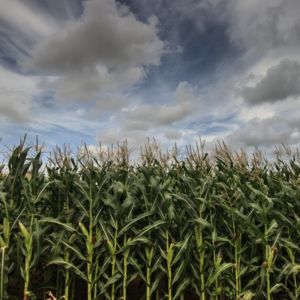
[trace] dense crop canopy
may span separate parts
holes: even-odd
[[[277,158],[270,163],[258,151],[249,159],[245,153],[232,153],[226,145],[219,144],[214,153],[206,154],[201,143],[186,149],[186,155],[178,160],[177,149],[171,153],[161,153],[154,144],[143,147],[140,163],[130,163],[126,144],[105,152],[92,153],[85,148],[73,156],[65,150],[56,149],[46,164],[41,161],[42,153],[39,147],[26,147],[23,140],[18,147],[14,148],[7,162],[0,172],[0,299],[121,299],[125,300],[146,299],[190,300],[195,299],[298,299],[300,294],[300,162],[299,155],[290,153],[288,159],[277,153]]]

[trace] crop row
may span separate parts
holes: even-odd
[[[0,299],[99,299],[122,300],[143,299],[149,300],[234,299],[298,299],[300,294],[300,247],[300,161],[297,153],[284,160],[279,154],[274,161],[268,162],[257,151],[250,160],[244,152],[232,153],[224,144],[219,144],[215,152],[208,155],[198,143],[195,147],[188,147],[184,158],[180,159],[175,155],[164,156],[149,145],[144,148],[139,163],[130,162],[126,145],[120,146],[112,155],[95,154],[86,149],[74,156],[58,148],[46,163],[42,161],[42,150],[38,147],[26,147],[24,140],[11,153],[2,169],[0,179]]]

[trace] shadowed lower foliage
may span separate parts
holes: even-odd
[[[276,159],[269,163],[258,150],[249,158],[244,152],[234,153],[224,144],[218,144],[214,152],[209,154],[204,152],[202,142],[188,148],[180,160],[176,146],[171,152],[161,152],[156,143],[148,143],[142,148],[140,160],[131,163],[126,143],[104,151],[100,146],[98,152],[91,152],[84,146],[75,156],[65,148],[55,150],[46,163],[41,161],[42,151],[38,144],[30,147],[23,140],[10,154],[6,163],[1,169],[0,188],[0,299],[121,299],[125,300],[144,299],[166,299],[170,300],[213,299],[299,299],[300,243],[300,159],[298,153],[282,147],[276,153]]]

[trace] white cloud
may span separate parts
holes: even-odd
[[[182,121],[187,118],[192,116],[196,112],[198,111],[199,105],[199,98],[194,95],[194,91],[192,87],[186,82],[180,82],[174,92],[171,96],[174,100],[174,102],[169,104],[165,103],[161,104],[140,104],[133,108],[127,111],[124,115],[125,119],[124,122],[126,128],[131,129],[144,130],[146,129],[157,128],[165,126],[169,126],[175,123]]]
[[[261,120],[257,119],[253,119],[248,122],[242,127],[238,129],[226,137],[225,140],[230,144],[237,146],[243,147],[258,146],[273,147],[280,144],[291,145],[299,143],[300,131],[300,120],[298,115],[294,116],[289,113],[288,116],[276,116],[268,118]]]
[[[117,111],[121,111],[123,107],[128,104],[127,103],[128,99],[126,97],[118,95],[112,94],[114,95],[108,95],[104,96],[96,102],[95,106],[92,109],[91,113],[94,117],[98,118],[101,114],[109,112],[111,113]]]
[[[82,134],[96,133],[100,126],[99,122],[94,120],[89,119],[86,109],[82,108],[74,108],[62,109],[56,106],[51,108],[45,106],[40,98],[43,92],[39,83],[40,79],[35,76],[27,76],[15,73],[0,66],[0,76],[1,80],[0,85],[0,120],[2,129],[6,128],[8,129],[12,123],[18,124],[22,129],[26,128],[32,132],[45,132],[53,130],[57,130],[57,128],[80,132]]]
[[[191,114],[193,110],[193,106],[190,105],[190,103],[183,103],[185,104],[171,106],[173,105],[142,105],[132,110],[127,113],[127,119],[125,123],[127,128],[140,129],[145,130],[143,129],[159,127],[169,125],[182,120]]]
[[[106,67],[98,65],[95,69],[89,68],[85,69],[80,72],[75,72],[66,76],[61,77],[53,81],[50,85],[45,87],[53,89],[56,91],[56,98],[61,101],[84,100],[89,100],[97,98],[105,92],[116,92],[125,88],[133,85],[144,78],[144,71],[142,67],[137,67],[121,70],[118,72],[109,72]]]
[[[108,128],[104,129],[98,134],[97,139],[100,143],[107,146],[116,145],[125,141],[127,141],[129,146],[130,151],[135,151],[139,150],[141,145],[142,145],[147,141],[147,137],[150,136],[149,133],[141,131],[130,130],[122,129],[124,128],[110,127],[112,128]]]
[[[300,95],[300,59],[299,55],[300,37],[300,2],[296,0],[268,0],[264,1],[254,0],[233,0],[227,2],[227,9],[229,26],[228,33],[235,46],[241,50],[240,58],[232,63],[234,67],[227,77],[236,79],[235,85],[232,85],[232,98],[231,103],[236,103],[236,118],[240,127],[232,130],[224,139],[233,146],[249,147],[257,145],[270,148],[281,143],[290,144],[299,144],[299,126],[294,124],[299,121],[300,104],[297,100]]]
[[[60,76],[59,80],[55,82],[54,87],[58,90],[59,96],[78,99],[93,97],[97,93],[107,90],[115,89],[133,85],[142,79],[144,75],[143,67],[160,64],[160,57],[165,51],[165,43],[158,38],[154,21],[147,24],[138,21],[126,6],[117,4],[114,0],[90,0],[85,2],[85,7],[83,15],[79,20],[68,22],[63,29],[41,41],[33,48],[31,60],[23,62],[24,67],[37,71],[45,75]]]
[[[295,144],[299,134],[297,113],[300,109],[300,101],[293,100],[300,95],[300,57],[299,53],[300,39],[300,2],[296,0],[209,0],[205,1],[189,0],[176,0],[170,5],[161,0],[156,1],[136,0],[134,6],[140,14],[137,18],[127,7],[114,0],[88,0],[84,2],[83,13],[76,21],[80,7],[67,0],[59,1],[63,12],[59,13],[53,1],[45,11],[33,1],[2,0],[3,8],[0,12],[0,21],[10,25],[0,28],[0,44],[5,46],[4,55],[21,60],[30,49],[31,42],[37,42],[32,50],[30,59],[22,62],[23,66],[36,73],[37,77],[20,75],[0,68],[0,121],[24,122],[27,128],[39,128],[43,131],[67,130],[98,137],[104,143],[109,144],[126,139],[136,148],[149,137],[156,136],[164,145],[174,141],[183,144],[193,141],[200,131],[211,145],[216,138],[221,138],[227,135],[226,140],[233,144],[247,147],[258,144],[268,146],[282,142]],[[216,26],[230,24],[227,32],[234,45],[242,50],[234,61],[230,58],[218,66],[215,78],[198,77],[202,84],[192,86],[185,82],[179,83],[175,91],[170,91],[167,82],[159,81],[160,74],[151,82],[156,88],[152,96],[145,90],[136,85],[147,79],[148,67],[158,66],[167,46],[175,49],[180,46],[180,39],[185,38],[184,45],[188,45],[189,36],[182,37],[182,32],[191,21],[198,32],[205,31],[207,24]],[[55,99],[75,101],[76,103],[55,102],[50,110],[37,97],[41,91],[56,91]],[[170,39],[163,42],[158,35],[159,29],[168,30],[173,23],[176,28],[169,35],[161,32]],[[157,11],[159,18],[164,18],[163,29],[158,18],[152,15],[145,24],[141,21],[153,5],[151,13]],[[166,65],[163,71],[167,72],[170,66]],[[88,103],[77,100],[93,100]],[[141,14],[142,6],[147,11]],[[235,87],[239,83],[239,94]],[[148,95],[143,100],[141,95]]]
[[[10,121],[17,122],[29,122],[32,117],[32,110],[34,109],[35,105],[33,98],[33,95],[39,92],[38,85],[38,80],[33,77],[28,77],[17,74],[10,71],[1,67],[0,68],[0,76],[1,80],[0,85],[0,117],[4,118]]]
[[[25,1],[17,0],[1,0],[0,20],[4,21],[9,25],[14,28],[26,35],[46,36],[54,32],[58,27],[55,21],[41,11],[37,9],[37,7],[26,5]]]
[[[177,140],[181,138],[182,136],[183,135],[181,130],[177,129],[168,128],[164,133],[164,135],[167,139],[172,140]]]
[[[234,0],[229,3],[230,13],[229,15],[231,27],[229,32],[234,42],[243,44],[247,49],[251,49],[253,51],[266,51],[270,52],[282,48],[289,49],[292,47],[297,48],[300,43],[300,2],[297,0],[266,0],[262,1],[258,0],[244,0],[242,1]]]
[[[75,132],[80,134],[89,135],[94,135],[101,128],[101,124],[95,120],[89,119],[85,109],[80,108],[76,108],[65,110],[59,110],[57,107],[55,111],[50,111],[46,109],[40,109],[37,116],[33,117],[29,125],[29,127],[33,129],[37,129],[42,132],[55,130],[62,131],[66,130]]]
[[[49,35],[58,30],[59,26],[57,21],[56,23],[53,18],[41,11],[37,6],[31,5],[27,2],[19,0],[0,0],[1,7],[0,14],[0,35],[1,53],[4,58],[9,58],[12,60],[21,61],[27,57],[31,49],[31,45],[38,39]]]

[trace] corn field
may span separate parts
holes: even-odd
[[[186,148],[185,154],[180,156],[176,147],[172,151],[163,153],[156,146],[150,143],[142,147],[139,162],[131,161],[126,143],[111,150],[92,152],[86,146],[74,155],[65,148],[55,149],[45,163],[40,145],[28,146],[23,139],[9,154],[1,168],[0,189],[0,299],[79,299],[166,300],[268,299],[300,299],[300,155],[284,147],[278,148],[274,160],[268,160],[258,151],[248,156],[242,151],[233,153],[224,143],[219,143],[211,154],[205,153],[201,142]]]

